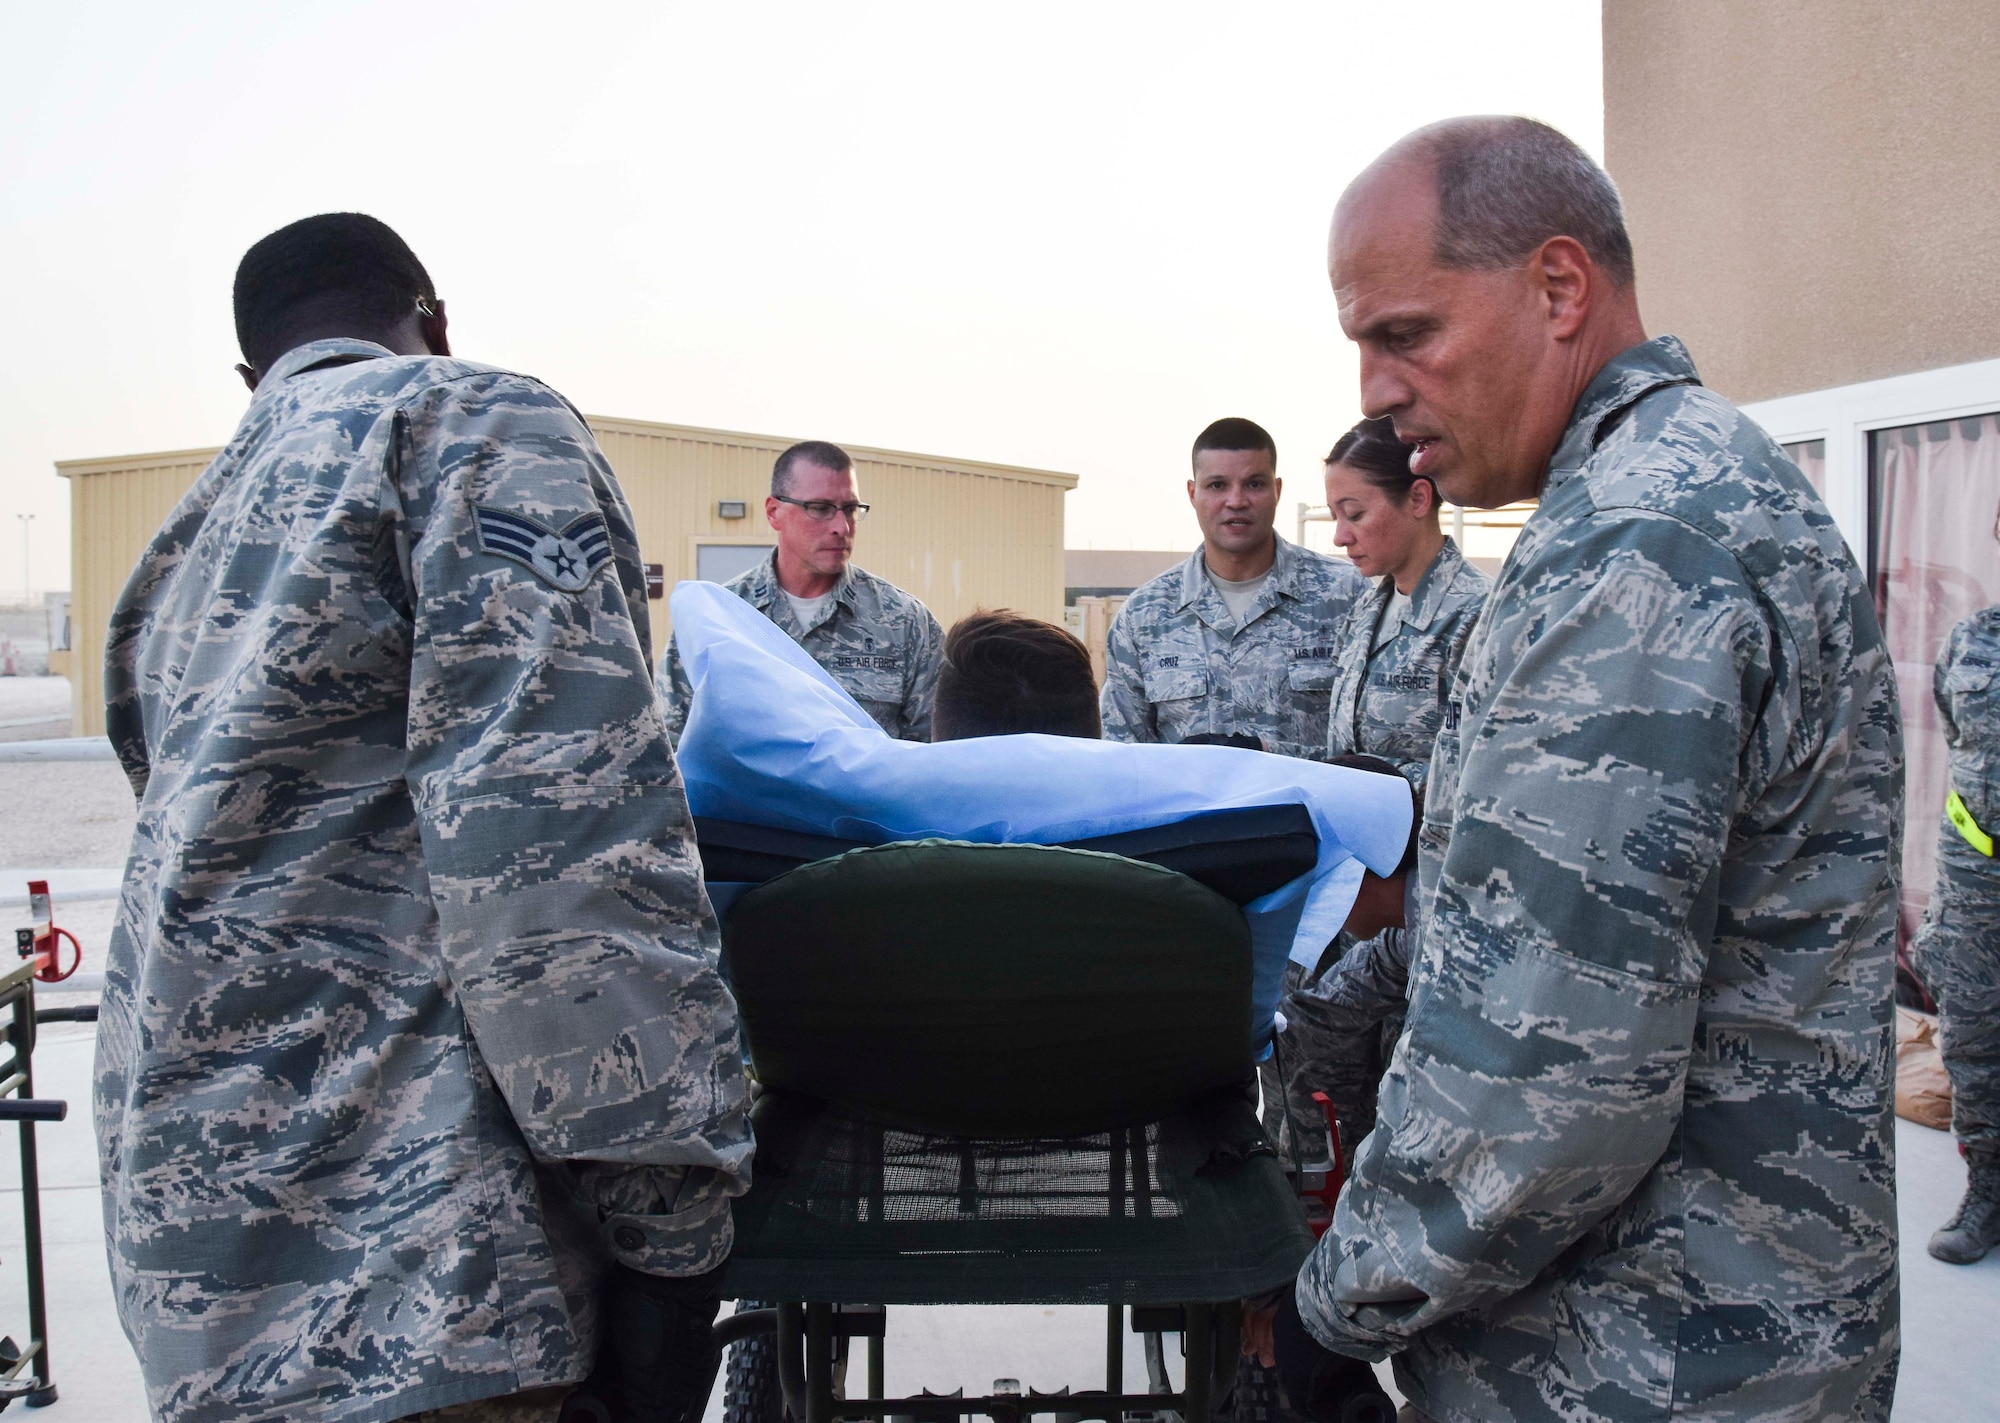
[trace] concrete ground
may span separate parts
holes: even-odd
[[[70,1102],[68,1121],[38,1129],[52,1360],[61,1398],[43,1417],[54,1423],[134,1423],[146,1414],[137,1362],[117,1323],[103,1245],[90,1100],[93,1031],[88,1025],[50,1025],[35,1053],[36,1095]],[[1903,1354],[1895,1417],[1906,1422],[2000,1420],[2000,1390],[1993,1386],[1990,1364],[2000,1306],[2000,1253],[1973,1267],[1948,1267],[1928,1258],[1923,1243],[1954,1207],[1964,1187],[1964,1168],[1949,1135],[1898,1120],[1899,1208],[1903,1238]],[[886,1383],[891,1392],[986,1390],[1000,1377],[1043,1391],[1103,1387],[1104,1314],[1095,1308],[892,1308],[886,1354]],[[122,864],[132,824],[132,795],[115,761],[7,760],[6,720],[43,718],[58,699],[58,679],[0,678],[0,800],[11,812],[0,819],[0,906],[27,920],[13,882],[60,869],[114,871]],[[0,1334],[26,1335],[18,1158],[0,1126]],[[64,899],[63,877],[56,875],[56,918],[85,944],[84,974],[101,973],[114,908],[110,899]],[[1126,1387],[1143,1389],[1144,1371],[1137,1338],[1127,1338]],[[106,876],[70,876],[86,892]],[[720,1396],[710,1400],[706,1423],[720,1420]],[[76,1001],[77,995],[49,992],[44,1003]]]

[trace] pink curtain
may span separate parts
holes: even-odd
[[[1816,440],[1785,443],[1781,447],[1800,469],[1815,489],[1824,497],[1825,491],[1825,439]]]
[[[1877,606],[1898,678],[1905,727],[1907,824],[1899,950],[1905,948],[1927,905],[1933,884],[1935,839],[1947,788],[1947,754],[1933,697],[1933,664],[1950,629],[1966,615],[2000,601],[2000,547],[1995,538],[1996,512],[2000,512],[2000,414],[1877,431],[1870,436],[1871,572]]]

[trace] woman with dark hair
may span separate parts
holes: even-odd
[[[1356,602],[1341,637],[1331,700],[1329,757],[1365,755],[1388,761],[1411,782],[1421,806],[1435,740],[1445,718],[1458,665],[1492,584],[1441,530],[1438,490],[1409,469],[1410,447],[1396,438],[1391,421],[1380,417],[1359,422],[1336,442],[1325,464],[1327,501],[1335,523],[1335,542],[1375,586]],[[1316,1089],[1329,1093],[1349,1151],[1374,1123],[1376,1084],[1403,1017],[1411,950],[1415,939],[1416,875],[1406,893],[1406,928],[1388,929],[1365,942],[1335,941],[1346,953],[1313,983],[1301,982],[1287,998],[1289,1088],[1296,1120]]]

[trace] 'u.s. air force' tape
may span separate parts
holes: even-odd
[[[1948,817],[1963,839],[1982,855],[1991,858],[1994,854],[1994,842],[1990,835],[1983,830],[1967,808],[1955,789],[1948,793],[1946,808]]]
[[[581,591],[612,559],[608,526],[602,513],[588,513],[558,531],[520,512],[483,505],[474,505],[480,545],[484,551],[520,563],[556,589],[572,593]]]

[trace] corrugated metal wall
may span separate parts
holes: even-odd
[[[1009,607],[1059,623],[1063,617],[1063,494],[1077,483],[1075,475],[845,446],[855,459],[862,496],[873,507],[857,538],[857,563],[920,597],[946,627],[974,607]],[[774,458],[791,441],[779,438],[603,417],[588,417],[632,507],[644,559],[663,565],[667,584],[694,576],[699,545],[772,542],[761,508]],[[73,628],[72,729],[78,736],[103,734],[102,656],[108,616],[136,561],[182,495],[216,452],[204,450],[58,462],[56,471],[71,480]],[[724,521],[717,507],[724,500],[744,501],[746,518]],[[665,604],[654,603],[656,649],[665,642]]]
[[[57,462],[56,469],[71,482],[72,734],[99,735],[104,731],[102,666],[105,630],[114,605],[143,550],[216,451],[211,449],[134,456]]]

